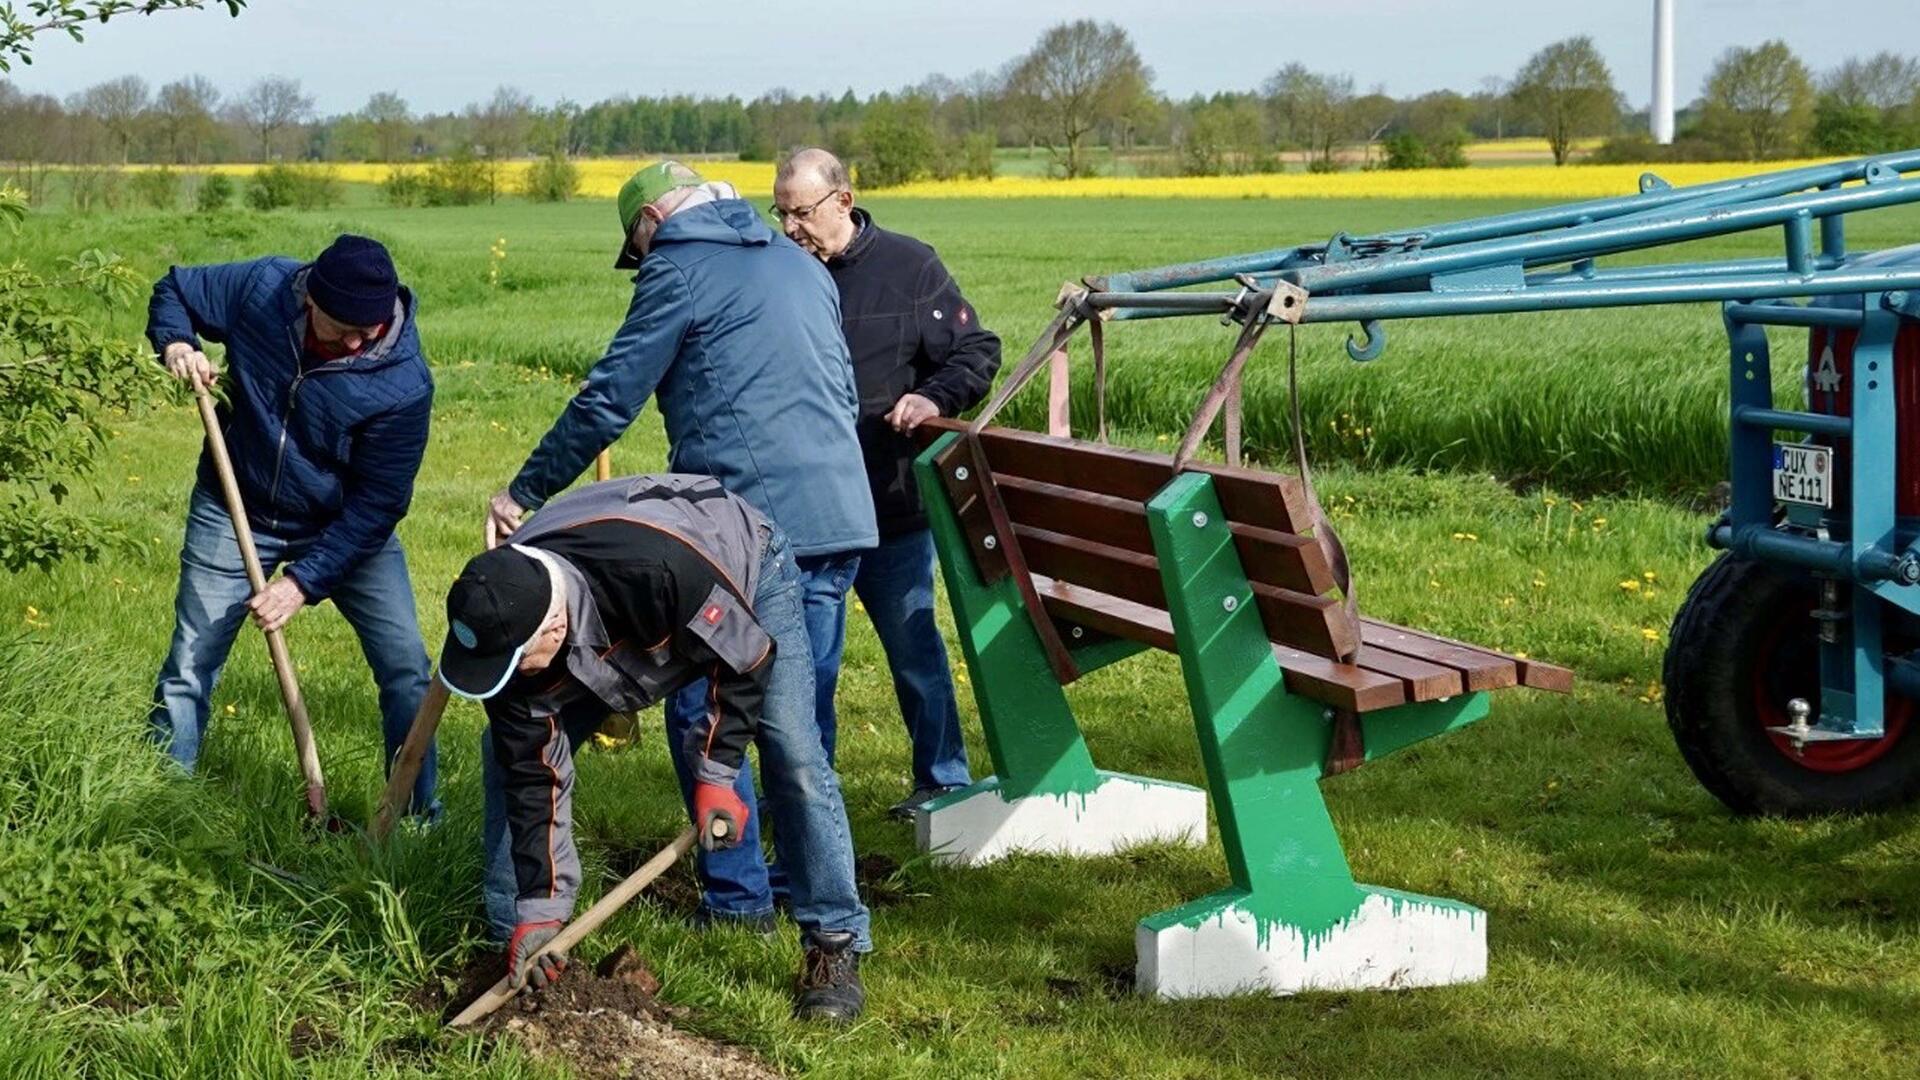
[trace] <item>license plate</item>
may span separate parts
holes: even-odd
[[[1773,448],[1772,482],[1774,498],[1779,501],[1831,509],[1833,502],[1832,453],[1831,448],[1802,444],[1776,444]]]

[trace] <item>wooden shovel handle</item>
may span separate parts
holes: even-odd
[[[672,842],[612,889],[588,910],[564,927],[536,956],[570,951],[655,879],[688,853],[696,842],[696,830],[690,827],[681,832]],[[487,1016],[517,995],[508,978],[504,977],[449,1022],[450,1027],[466,1026]]]
[[[279,630],[264,631],[305,783],[309,816],[323,820],[327,811],[324,779],[310,723],[284,636]],[[195,386],[196,401],[253,595],[258,596],[266,589],[267,584],[227,448],[218,423],[212,397],[205,388]]]

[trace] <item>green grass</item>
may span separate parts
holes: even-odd
[[[1427,991],[1161,1004],[1126,994],[1136,919],[1218,887],[1226,872],[1217,846],[1078,861],[1025,857],[982,870],[948,871],[914,860],[909,831],[884,817],[906,786],[908,750],[872,631],[854,615],[841,694],[841,766],[858,850],[905,863],[876,914],[868,1019],[846,1033],[804,1028],[785,1018],[795,941],[691,934],[669,912],[641,902],[590,942],[591,955],[628,940],[652,961],[695,1029],[750,1044],[784,1069],[824,1076],[1904,1075],[1920,1046],[1914,814],[1796,823],[1734,820],[1693,782],[1667,738],[1656,685],[1666,620],[1705,559],[1700,516],[1652,493],[1712,480],[1721,414],[1716,316],[1693,309],[1398,327],[1388,356],[1362,370],[1345,361],[1330,330],[1308,332],[1308,410],[1318,424],[1362,403],[1379,447],[1322,470],[1323,496],[1349,541],[1366,609],[1382,617],[1570,663],[1583,679],[1571,700],[1519,691],[1497,696],[1489,720],[1325,785],[1359,879],[1477,903],[1490,913],[1491,974],[1483,984]],[[245,633],[215,698],[216,724],[197,780],[174,778],[143,740],[142,705],[167,635],[181,521],[200,433],[185,406],[125,419],[84,502],[124,528],[133,545],[111,562],[1,579],[0,738],[0,1075],[524,1075],[545,1070],[507,1044],[443,1038],[408,996],[478,942],[478,709],[457,704],[442,729],[447,825],[369,858],[352,839],[308,839],[298,825],[297,776],[264,647]],[[423,301],[423,328],[439,382],[434,433],[412,514],[402,526],[429,641],[443,634],[442,591],[476,543],[482,501],[511,475],[625,310],[627,278],[611,270],[606,205],[512,206],[445,211],[366,209],[209,222],[148,217],[36,219],[16,247],[33,259],[92,245],[121,250],[146,274],[168,263],[311,250],[349,226],[388,239]],[[1440,204],[875,203],[880,218],[938,244],[986,317],[1018,349],[1038,330],[1058,281],[1074,275],[1496,209]],[[1193,783],[1201,774],[1176,664],[1153,654],[1092,674],[1070,694],[1102,766]],[[380,748],[371,682],[345,622],[327,607],[300,615],[289,632],[339,809],[364,820],[378,788]],[[654,713],[635,748],[584,756],[576,814],[591,888],[675,831],[680,815]],[[1129,440],[1151,446],[1178,429],[1226,348],[1225,330],[1204,322],[1115,329],[1115,397]],[[1250,382],[1249,432],[1274,445],[1280,351],[1270,345]],[[210,886],[181,896],[181,928],[129,922],[139,890],[181,890],[182,875]],[[665,446],[651,410],[614,451],[621,471],[657,465]],[[1521,494],[1488,471],[1602,491],[1586,499],[1551,486]],[[488,243],[510,241],[500,289],[485,285]],[[1914,221],[1884,219],[1860,232],[1885,244]],[[985,772],[986,751],[963,693],[972,759]],[[1647,474],[1606,481],[1634,450]],[[109,955],[79,977],[68,961]],[[1541,470],[1569,456],[1588,471]]]

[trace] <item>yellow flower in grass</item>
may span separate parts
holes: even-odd
[[[1647,627],[1640,630],[1644,640],[1648,642],[1658,642],[1660,638],[1660,632],[1655,628]]]
[[[1631,593],[1638,592],[1641,588],[1641,581],[1630,578],[1619,582],[1618,586],[1621,590]]]

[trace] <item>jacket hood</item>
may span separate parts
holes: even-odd
[[[678,211],[662,223],[652,242],[654,247],[675,243],[706,242],[738,246],[764,246],[773,242],[774,234],[750,203],[740,198],[723,198]]]

